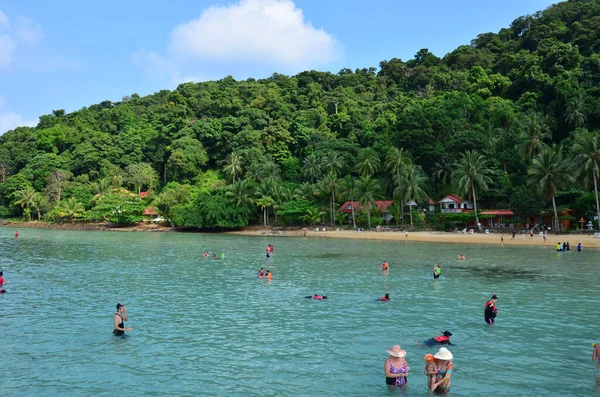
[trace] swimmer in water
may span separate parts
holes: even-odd
[[[270,281],[271,281],[273,277],[271,272],[268,269],[266,272],[266,278]]]
[[[128,321],[128,318],[125,306],[119,303],[118,303],[116,307],[117,308],[117,312],[114,317],[114,327],[113,334],[117,336],[122,336],[127,331],[133,330],[130,328],[125,328],[124,323],[126,321]]]
[[[15,238],[18,238],[19,237],[19,233],[17,230],[14,235]]]
[[[8,284],[8,281],[5,281],[3,277],[3,273],[4,272],[0,271],[0,294],[5,293],[6,293],[6,289],[5,291],[2,287],[7,284]]]
[[[258,278],[264,278],[265,276],[265,272],[262,267],[261,267],[257,275]]]
[[[439,331],[443,333],[442,334],[442,335],[431,338],[425,341],[424,342],[425,345],[430,347],[438,345],[453,345],[450,341],[451,336],[452,338],[452,334],[451,332],[446,330],[447,331]]]
[[[208,258],[210,256],[208,252],[209,251],[205,251],[204,256],[206,258]]]
[[[315,294],[311,296],[305,296],[306,299],[322,300],[327,299],[327,296]]]
[[[439,263],[435,265],[433,269],[433,277],[434,279],[438,279],[440,277],[441,273],[441,263]]]
[[[592,356],[592,360],[598,363],[596,378],[597,383],[600,383],[600,345],[595,344],[597,343],[592,343],[592,345],[594,349]]]
[[[386,293],[384,296],[384,297],[379,298],[378,301],[389,301],[391,298],[389,293]]]
[[[390,270],[389,269],[389,265],[387,261],[383,261],[381,266],[381,270],[384,271]]]
[[[212,255],[213,259],[218,259],[216,253],[213,253],[213,257]]]
[[[457,258],[459,260],[466,260],[466,257],[464,255],[460,254],[459,254]]]

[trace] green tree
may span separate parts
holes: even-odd
[[[252,200],[253,192],[250,183],[246,180],[239,180],[227,188],[226,196],[232,199],[236,206],[251,206],[253,203],[253,198]]]
[[[551,132],[548,123],[548,116],[537,112],[529,112],[524,119],[524,128],[520,134],[523,148],[523,153],[525,158],[532,158],[541,150],[545,148],[544,140],[551,140]]]
[[[543,149],[532,161],[531,165],[528,170],[528,174],[533,185],[537,185],[538,191],[543,194],[552,201],[553,206],[555,226],[560,233],[560,224],[556,205],[555,196],[558,190],[565,187],[574,182],[574,178],[570,173],[570,168],[567,160],[563,159],[562,150],[561,146]]]
[[[474,151],[468,151],[461,154],[460,160],[454,164],[455,169],[453,173],[453,179],[460,194],[466,194],[473,198],[477,227],[481,229],[477,207],[477,203],[476,190],[487,191],[492,180],[489,176],[492,172],[483,156]]]
[[[126,171],[126,180],[134,186],[138,193],[138,196],[141,192],[141,189],[145,186],[152,189],[158,179],[158,175],[151,165],[147,163],[138,163],[127,166]]]
[[[365,210],[367,214],[368,227],[371,228],[371,221],[370,216],[373,206],[377,208],[376,199],[379,195],[380,187],[378,181],[369,176],[362,176],[358,181],[356,187],[357,191],[357,195],[360,197],[359,201]]]
[[[304,160],[302,168],[302,175],[312,183],[318,179],[322,176],[322,170],[323,166],[322,159],[314,153],[310,153]]]
[[[38,193],[31,187],[28,187],[24,189],[17,192],[16,193],[17,200],[15,204],[20,206],[24,210],[32,207],[33,200]],[[28,218],[31,222],[30,212]]]
[[[362,176],[371,176],[376,173],[380,165],[380,161],[378,156],[376,152],[371,148],[367,148],[362,150],[359,154],[356,166],[358,173]]]
[[[273,199],[269,196],[264,196],[262,197],[256,201],[257,206],[259,206],[263,212],[263,218],[264,226],[268,228],[268,208],[270,208],[275,203]]]
[[[425,186],[427,179],[420,168],[420,167],[410,164],[412,165],[407,166],[401,176],[403,182],[399,185],[401,190],[396,195],[401,198],[401,203],[404,204],[413,201],[420,203],[427,201],[428,197],[423,188]],[[410,218],[411,228],[413,225],[412,207],[409,212],[410,214]]]
[[[224,168],[227,173],[231,176],[233,184],[237,183],[236,182],[236,176],[240,175],[243,170],[242,165],[242,161],[241,156],[235,153],[230,153],[227,160],[225,168]]]
[[[597,132],[591,133],[586,131],[578,136],[572,150],[574,155],[573,164],[575,174],[583,177],[585,184],[589,186],[591,181],[593,185],[595,196],[597,214],[600,225],[600,205],[598,195],[598,178],[600,174],[600,139]]]
[[[356,195],[357,189],[357,181],[354,177],[350,175],[346,175],[343,181],[343,186],[344,192],[350,200],[351,204],[351,210],[353,226],[353,229],[356,229],[356,223],[354,199]]]
[[[49,202],[48,198],[44,195],[40,193],[36,193],[31,199],[31,208],[36,211],[37,215],[37,220],[41,222],[41,213],[47,209],[49,208]]]
[[[587,119],[586,113],[587,109],[587,98],[582,92],[579,95],[570,100],[567,108],[565,114],[565,120],[572,128],[576,129],[584,126]]]
[[[68,218],[72,223],[76,219],[83,216],[85,212],[85,209],[82,203],[77,202],[75,198],[72,197],[62,202],[61,203],[57,210],[57,215],[62,218]]]

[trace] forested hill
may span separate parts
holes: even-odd
[[[367,203],[372,199],[385,198],[400,201],[436,199],[449,192],[472,196],[474,179],[480,208],[535,208],[528,198],[540,195],[538,207],[549,205],[555,194],[586,217],[595,213],[592,181],[598,176],[588,166],[576,181],[577,170],[570,168],[567,176],[547,189],[536,172],[536,156],[557,156],[560,167],[583,163],[575,159],[586,139],[596,143],[600,120],[600,0],[568,0],[530,16],[521,17],[500,32],[483,34],[441,58],[423,48],[410,60],[391,59],[373,67],[334,73],[307,71],[291,77],[275,74],[268,79],[237,81],[230,77],[214,82],[180,84],[175,91],[166,90],[144,97],[134,94],[118,102],[107,101],[67,114],[62,109],[41,117],[36,128],[18,128],[0,137],[0,216],[31,214],[51,220],[65,218],[111,219],[98,208],[103,200],[117,203],[121,186],[132,191],[151,190],[150,202],[178,224],[230,227],[255,222],[273,222],[273,215],[282,215],[278,221],[297,222],[299,218],[314,222],[326,212],[328,221],[343,199],[355,198]],[[478,178],[464,179],[459,165],[480,167]],[[117,221],[130,222],[135,216]]]

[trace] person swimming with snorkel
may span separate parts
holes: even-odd
[[[442,335],[431,338],[425,341],[424,342],[425,345],[429,347],[440,345],[453,345],[450,341],[451,336],[452,338],[452,334],[450,331],[444,330],[446,331],[439,331],[443,333],[442,334]]]

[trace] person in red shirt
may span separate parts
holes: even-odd
[[[391,298],[389,293],[386,293],[384,296],[384,297],[379,298],[378,301],[389,301]]]
[[[15,238],[18,238],[19,237],[19,233],[17,230],[14,235]]]
[[[0,293],[6,293],[6,290],[2,289],[1,287],[7,284],[8,282],[9,281],[5,281],[3,277],[3,273],[4,272],[0,271]]]

